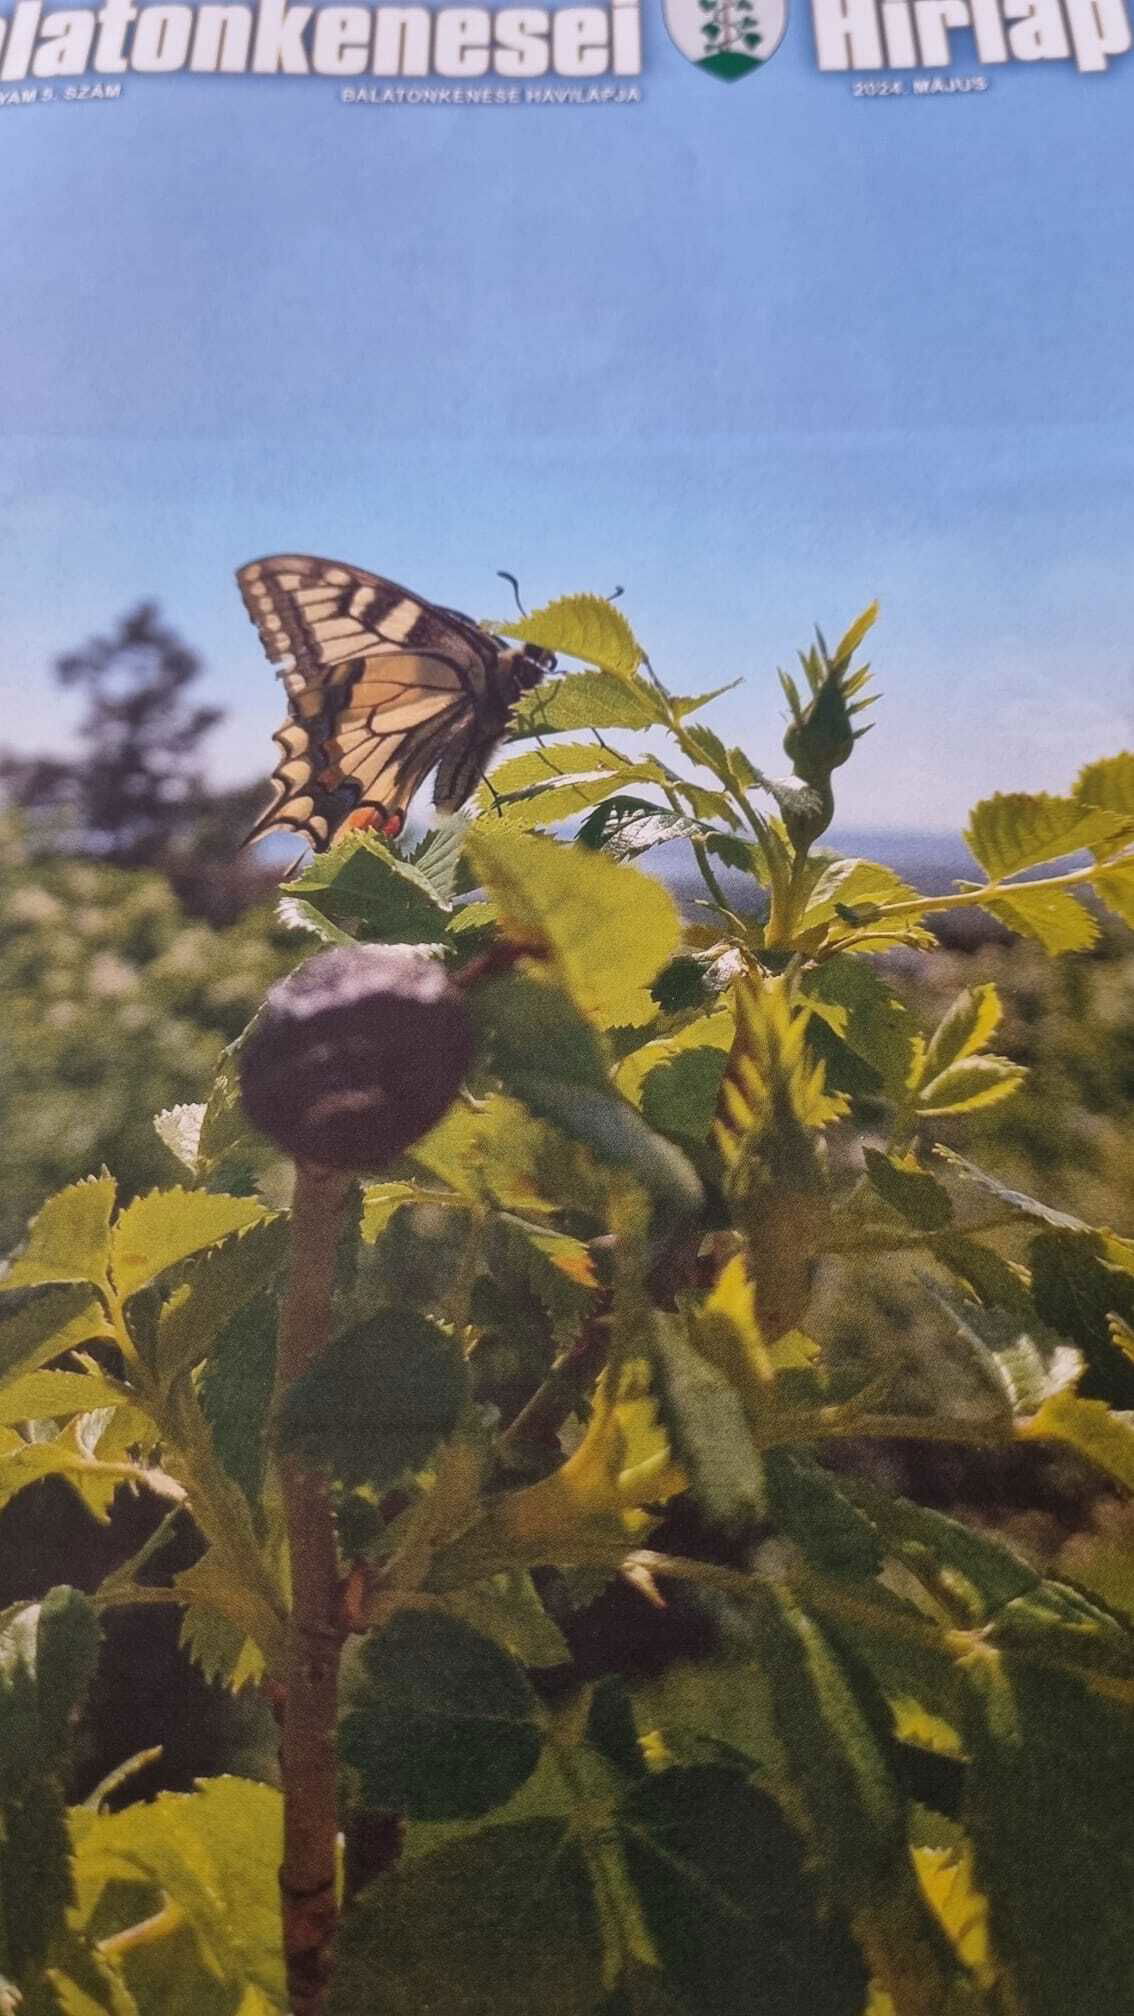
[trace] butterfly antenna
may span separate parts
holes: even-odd
[[[528,613],[521,600],[517,577],[505,570],[497,570],[498,578],[502,578],[509,582],[512,587],[514,596],[519,613],[526,618]]]
[[[610,602],[614,602],[622,596],[624,592],[624,587],[620,584],[605,598]]]

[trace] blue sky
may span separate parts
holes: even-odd
[[[208,661],[210,693],[230,710],[212,753],[218,779],[266,773],[281,699],[232,585],[232,568],[265,550],[305,549],[359,562],[481,617],[508,609],[500,566],[519,574],[527,600],[625,583],[625,606],[665,678],[686,691],[744,676],[713,718],[774,769],[782,726],[775,674],[817,619],[831,633],[878,593],[879,724],[844,777],[842,819],[860,825],[948,828],[989,788],[1062,788],[1081,762],[1134,741],[1134,656],[1129,609],[1134,482],[1134,178],[1129,171],[1134,54],[1097,78],[1058,63],[991,67],[985,94],[869,102],[815,67],[804,5],[767,70],[728,87],[695,71],[669,46],[655,0],[646,0],[646,68],[638,107],[347,108],[324,80],[127,78],[120,103],[0,109],[7,273],[0,337],[0,590],[7,742],[29,747],[68,721],[48,673],[52,657],[148,595]]]

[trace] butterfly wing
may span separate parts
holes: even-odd
[[[273,799],[249,839],[280,829],[298,832],[320,851],[347,818],[400,831],[409,801],[431,769],[451,753],[467,794],[479,774],[470,768],[473,748],[490,750],[506,721],[514,682],[501,674],[501,648],[466,617],[434,607],[384,577],[314,556],[278,555],[247,564],[236,575],[246,607],[289,695],[289,717],[275,737],[282,753],[272,777]]]

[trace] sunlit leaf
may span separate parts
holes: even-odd
[[[518,638],[573,657],[625,678],[633,674],[645,655],[625,617],[614,604],[599,595],[581,594],[559,598],[515,622],[494,626],[499,634]]]
[[[562,847],[554,841],[499,831],[500,822],[481,821],[469,842],[473,863],[496,900],[508,928],[519,940],[541,946],[551,969],[581,1010],[606,1025],[636,1025],[652,1018],[656,1011],[647,989],[659,969],[676,950],[681,924],[672,899],[659,883],[586,850]]]
[[[974,807],[964,836],[968,847],[990,878],[997,880],[1096,846],[1125,830],[1126,821],[1116,814],[1087,805],[1076,798],[1061,798],[1046,794],[1009,793],[991,796]]]
[[[114,1225],[111,1244],[111,1271],[116,1291],[124,1301],[174,1265],[248,1227],[266,1222],[272,1215],[256,1199],[173,1188],[149,1192],[133,1201],[120,1213]]]
[[[52,1283],[87,1282],[97,1286],[105,1284],[110,1242],[110,1222],[116,1194],[115,1181],[106,1174],[81,1180],[60,1191],[43,1206],[31,1224],[23,1247],[0,1280],[0,1291]]]

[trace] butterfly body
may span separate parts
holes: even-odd
[[[236,574],[246,608],[287,693],[289,716],[275,737],[282,753],[272,777],[273,800],[248,837],[251,841],[277,829],[301,833],[316,851],[323,851],[345,824],[373,826],[392,836],[402,830],[409,801],[431,771],[437,769],[433,801],[441,812],[455,811],[469,798],[507,727],[513,705],[556,667],[553,654],[530,645],[511,646],[460,613],[430,603],[391,581],[345,564],[305,555],[274,555],[246,564]]]

